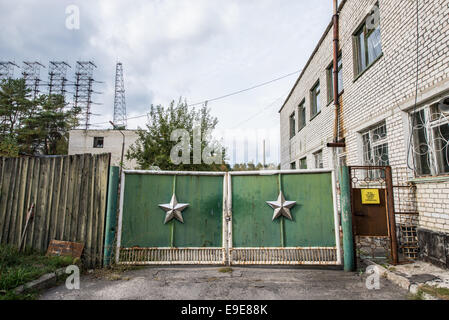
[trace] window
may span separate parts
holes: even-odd
[[[323,159],[323,154],[322,150],[318,151],[319,152],[314,153],[315,164],[315,168],[317,169],[324,168]]]
[[[378,4],[374,8],[373,19],[372,20],[370,15],[367,19],[354,35],[355,59],[355,71],[356,76],[363,72],[368,67],[382,54],[381,42],[380,25],[378,14]],[[377,15],[377,18],[374,16]]]
[[[104,146],[104,137],[94,137],[93,148],[103,148]]]
[[[363,144],[363,164],[366,166],[388,166],[389,164],[388,144],[387,139],[387,135],[386,124],[387,123],[383,122],[362,134]]]
[[[295,170],[296,168],[296,162],[292,162],[290,165],[290,169]]]
[[[307,158],[305,157],[299,160],[299,165],[300,169],[307,169]]]
[[[413,158],[415,171],[418,176],[449,174],[449,124],[446,116],[438,109],[438,105],[434,104],[423,108],[411,114],[411,119],[413,127]]]
[[[318,81],[311,91],[311,117],[313,117],[318,114],[321,110],[320,101],[320,82]]]
[[[296,132],[296,131],[295,127],[296,129],[295,117],[295,113],[291,114],[289,119],[290,135],[290,139],[294,137]]]
[[[333,99],[334,94],[333,89],[333,71],[334,71],[333,67],[333,63],[328,67],[327,72],[327,78],[328,98],[328,103],[332,102],[334,98]],[[338,93],[340,94],[342,93],[344,88],[343,86],[342,65],[342,60],[341,56],[339,56],[338,61]]]
[[[299,116],[298,123],[299,128],[298,131],[302,130],[306,125],[306,115],[305,100],[303,100],[299,106],[298,109],[298,118]]]

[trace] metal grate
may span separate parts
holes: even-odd
[[[119,264],[142,265],[169,265],[176,264],[180,265],[195,264],[203,264],[207,265],[216,264],[225,264],[225,256],[223,248],[120,248]]]
[[[395,205],[395,212],[397,227],[399,251],[404,257],[404,258],[413,260],[418,258],[419,248],[418,244],[417,231],[419,215],[417,205],[416,186],[408,182],[408,174],[410,171],[405,167],[395,167],[393,177]]]
[[[253,265],[267,265],[271,264],[284,265],[334,265],[338,264],[337,259],[337,248],[333,247],[324,247],[322,248],[234,248],[230,249],[230,257],[232,265],[252,264]]]

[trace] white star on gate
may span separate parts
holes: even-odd
[[[166,212],[166,215],[164,223],[165,224],[174,219],[176,219],[182,223],[184,223],[183,219],[182,212],[185,208],[189,206],[189,204],[187,203],[178,203],[175,194],[173,194],[171,201],[169,204],[163,204],[157,205]]]
[[[291,208],[296,205],[296,201],[286,201],[282,191],[281,191],[278,197],[277,201],[266,201],[267,204],[274,209],[273,221],[278,218],[282,216],[286,217],[290,220],[292,220],[290,209]]]

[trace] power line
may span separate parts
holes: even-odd
[[[191,107],[201,105],[206,105],[210,102],[211,102],[227,98],[228,97],[240,94],[249,91],[256,89],[281,80],[299,73],[303,70],[299,70],[288,74],[271,80],[248,88],[237,91],[211,99],[205,100],[202,102],[198,102],[193,104],[189,104],[188,107]],[[127,120],[130,120],[142,118],[147,116],[147,113],[138,116],[132,117],[127,118]],[[97,123],[91,125],[96,125],[109,124],[109,122],[101,122],[103,123]]]
[[[302,71],[300,70],[293,72],[278,78],[250,87],[246,89],[241,90],[228,94],[215,98],[192,104],[189,105],[189,107],[200,105],[211,102],[223,99],[232,96],[242,93],[261,87],[286,78],[298,73]]]

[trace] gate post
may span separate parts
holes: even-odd
[[[398,254],[398,247],[396,231],[396,223],[394,207],[394,193],[393,188],[392,169],[390,165],[385,168],[386,177],[387,195],[387,203],[388,223],[389,231],[391,246],[391,257],[393,265],[397,265],[399,263]]]
[[[116,228],[117,208],[118,191],[119,177],[119,167],[111,166],[109,173],[108,196],[107,201],[106,224],[105,229],[104,252],[103,265],[107,267],[110,263],[114,241]]]
[[[343,233],[343,240],[344,262],[344,271],[354,271],[355,269],[354,244],[353,237],[352,221],[351,198],[350,186],[351,187],[349,172],[349,169],[346,165],[340,168],[339,174],[340,194],[341,222]]]

